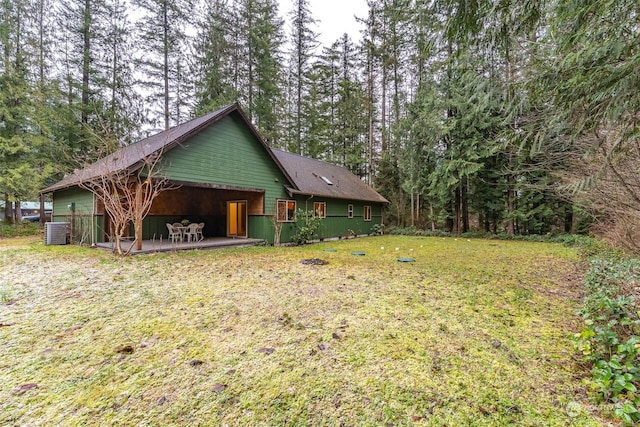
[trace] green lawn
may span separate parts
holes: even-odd
[[[292,248],[256,248],[159,254],[118,259],[106,252],[80,248],[45,246],[31,238],[0,240],[0,425],[315,425],[356,426],[466,425],[600,425],[607,423],[587,401],[580,378],[586,374],[575,356],[569,334],[581,328],[576,316],[581,290],[576,251],[556,244],[386,236],[354,239]],[[299,261],[312,258],[327,260],[329,265],[305,265]],[[416,258],[414,263],[396,262],[400,256]],[[364,251],[364,256],[351,255],[351,251]]]

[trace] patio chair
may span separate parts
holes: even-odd
[[[195,223],[192,223],[185,229],[184,234],[187,239],[187,242],[194,242],[197,240],[199,224]]]
[[[172,243],[176,243],[176,241],[178,241],[182,242],[183,238],[183,234],[181,229],[176,227],[175,225],[169,223],[165,223],[168,229],[169,235],[169,239],[170,239]]]
[[[205,224],[206,223],[202,222],[198,224],[197,232],[197,236],[198,241],[200,241],[204,240],[203,231]]]

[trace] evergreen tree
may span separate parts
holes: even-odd
[[[552,49],[548,56],[551,67],[540,72],[540,97],[552,102],[553,109],[548,110],[539,141],[548,144],[540,149],[561,155],[570,169],[566,169],[563,178],[571,183],[569,189],[606,223],[603,228],[618,243],[640,252],[640,205],[638,132],[637,127],[640,96],[638,91],[640,58],[638,23],[640,7],[637,1],[625,0],[614,2],[580,2],[572,0],[559,0],[551,15],[550,31],[544,41]]]
[[[337,129],[333,140],[337,146],[334,150],[335,160],[349,169],[357,175],[363,177],[367,174],[366,145],[367,124],[366,99],[366,92],[358,77],[356,70],[357,59],[355,46],[345,33],[339,41],[339,55],[338,84],[334,108],[335,114],[335,120],[334,125]]]
[[[194,54],[193,71],[196,101],[195,106],[196,116],[212,111],[237,99],[237,94],[233,85],[233,55],[232,44],[233,38],[232,17],[229,11],[229,6],[227,0],[217,0],[206,3],[203,15],[198,24],[197,36],[194,45]]]
[[[312,109],[307,109],[303,119],[306,125],[308,132],[305,141],[305,155],[316,159],[329,160],[333,158],[333,151],[332,136],[334,129],[332,125],[334,117],[333,112],[334,103],[332,101],[334,93],[332,86],[335,84],[335,74],[330,64],[325,63],[324,59],[332,57],[326,54],[326,47],[325,49],[325,55],[322,55],[323,60],[319,60],[314,63],[309,73],[309,88],[304,97],[305,104],[316,106]]]
[[[314,107],[306,104],[304,100],[309,84],[309,71],[315,50],[318,46],[318,34],[311,28],[316,22],[311,13],[308,0],[294,0],[293,8],[290,14],[292,22],[292,32],[291,75],[293,98],[289,100],[289,111],[292,124],[295,130],[293,134],[293,140],[289,141],[289,150],[300,154],[305,152],[303,141],[307,135],[303,118],[312,113],[305,111]]]
[[[105,14],[104,4],[102,0],[71,0],[59,4],[57,16],[58,24],[61,31],[58,35],[59,48],[63,56],[65,90],[67,99],[68,111],[64,112],[68,119],[68,128],[67,137],[74,153],[90,152],[93,141],[92,135],[99,130],[101,121],[100,92],[96,86],[97,74],[95,62],[100,50],[98,39],[99,25],[104,22]]]
[[[4,196],[5,202],[15,202],[19,220],[19,202],[28,198],[33,198],[51,171],[51,160],[45,161],[44,154],[47,141],[39,127],[42,107],[38,103],[37,86],[33,85],[31,64],[27,61],[28,48],[32,41],[29,36],[30,32],[27,26],[27,2],[23,0],[2,2],[0,12],[0,45],[2,49],[0,60],[0,192]]]
[[[252,79],[255,83],[253,102],[250,109],[254,112],[254,120],[265,139],[271,144],[279,139],[278,115],[275,108],[282,100],[282,82],[281,78],[282,68],[282,55],[281,50],[284,40],[284,35],[282,31],[283,21],[278,15],[278,9],[276,0],[260,0],[257,6],[258,12],[255,23],[250,32],[249,42],[253,45],[252,50],[255,63],[253,69],[256,77]]]
[[[162,127],[167,130],[183,114],[184,104],[190,95],[189,90],[185,90],[185,84],[189,79],[185,78],[184,73],[187,68],[184,57],[181,52],[188,50],[185,29],[189,12],[194,9],[191,0],[133,0],[133,4],[137,6],[144,14],[138,22],[138,27],[141,45],[145,46],[144,51],[140,53],[137,63],[144,75],[141,85],[144,92],[148,92],[147,102],[155,103],[156,107],[153,113],[159,113],[162,118]]]
[[[135,52],[135,46],[130,36],[133,31],[133,26],[129,19],[125,0],[105,0],[105,15],[109,18],[103,23],[100,40],[104,43],[103,50],[96,60],[97,78],[97,86],[101,94],[101,101],[102,131],[124,144],[132,142],[139,136],[139,127],[143,121],[143,107],[141,103],[141,97],[134,91],[135,87],[132,58]]]

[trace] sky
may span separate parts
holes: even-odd
[[[320,34],[319,40],[323,46],[329,46],[338,39],[346,32],[354,42],[361,40],[360,30],[363,28],[361,24],[357,22],[354,16],[365,18],[367,17],[368,9],[366,0],[309,0],[310,10],[314,18],[318,21],[317,26],[314,30]],[[280,4],[280,13],[287,21],[287,33],[290,27],[288,15],[292,8],[293,0],[279,0]]]

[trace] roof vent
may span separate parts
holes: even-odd
[[[324,176],[320,176],[321,179],[328,185],[333,185],[333,184],[328,178]]]

